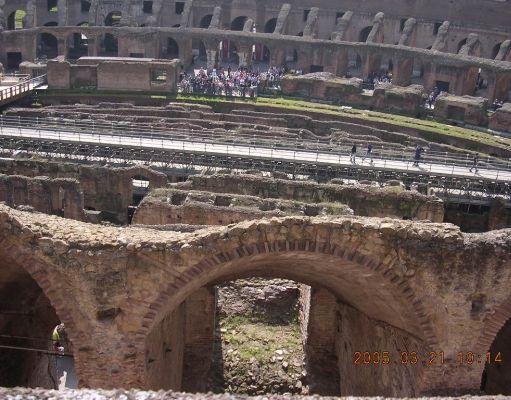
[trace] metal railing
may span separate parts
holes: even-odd
[[[21,136],[23,130],[34,132],[51,132],[57,140],[72,140],[80,142],[85,139],[85,135],[94,142],[101,143],[104,136],[115,136],[119,138],[118,145],[122,142],[121,138],[138,138],[134,143],[138,141],[140,146],[144,140],[149,139],[156,145],[157,141],[163,146],[163,141],[178,141],[183,142],[182,150],[191,149],[198,152],[201,146],[226,145],[228,153],[230,145],[234,151],[237,146],[244,146],[254,150],[253,157],[257,156],[255,149],[269,150],[271,156],[274,151],[284,151],[300,153],[315,153],[315,158],[310,161],[320,162],[332,155],[344,156],[348,155],[351,149],[351,144],[330,143],[326,141],[272,136],[250,135],[234,132],[221,135],[213,131],[205,131],[181,129],[171,129],[148,124],[98,121],[93,119],[85,120],[75,120],[56,118],[38,118],[14,116],[0,116],[0,128],[13,128],[18,129]],[[420,162],[424,164],[450,166],[454,174],[454,167],[470,167],[472,163],[472,156],[468,153],[464,155],[455,153],[428,151]],[[399,161],[409,163],[413,162],[413,151],[398,150],[383,146],[373,146],[372,156],[376,160],[383,160],[385,169],[388,161]],[[478,169],[483,170],[491,170],[497,172],[511,172],[511,165],[510,160],[503,160],[488,156],[480,159]],[[108,144],[108,140],[103,140],[103,144]],[[358,157],[364,153],[363,149]]]
[[[24,80],[17,84],[11,86],[0,91],[0,102],[7,102],[8,100],[12,100],[19,97],[24,94],[26,94],[39,86],[43,85],[46,81],[46,75],[42,75],[31,79]]]

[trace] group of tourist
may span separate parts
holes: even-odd
[[[372,84],[372,85],[376,85],[380,83],[392,83],[392,72],[391,72],[387,70],[382,70],[378,72],[371,72],[366,80],[366,82]]]
[[[491,108],[491,110],[495,111],[503,106],[505,102],[497,99],[492,103]]]
[[[178,88],[179,92],[186,93],[203,94],[220,96],[257,97],[259,91],[271,88],[279,89],[282,77],[286,72],[284,68],[270,67],[265,71],[262,72],[244,67],[240,67],[234,70],[229,66],[227,69],[221,67],[209,71],[202,68],[189,74],[185,72],[181,72]]]
[[[426,107],[430,109],[434,109],[434,105],[438,96],[441,92],[439,88],[435,86],[435,88],[431,91],[426,100]]]

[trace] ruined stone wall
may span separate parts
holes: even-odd
[[[0,200],[13,207],[23,205],[29,206],[36,210],[44,213],[58,215],[64,217],[83,221],[85,220],[84,209],[84,196],[78,181],[70,179],[64,178],[31,177],[11,175],[0,175]]]
[[[83,209],[101,211],[105,219],[116,223],[125,224],[128,220],[127,211],[133,200],[133,189],[132,179],[136,177],[148,179],[150,188],[166,186],[167,178],[164,174],[142,167],[115,168],[43,161],[23,160],[0,160],[0,172],[9,175],[20,175],[28,177],[46,176],[52,178],[63,178],[76,180],[75,187],[82,192],[83,200],[70,202],[66,202],[66,207],[74,207]],[[39,181],[45,182],[43,177]]]
[[[476,234],[463,234],[453,225],[350,216],[333,218],[315,217],[295,217],[245,222],[233,226],[208,228],[188,233],[129,227],[125,228],[99,226],[37,213],[26,213],[0,205],[1,246],[0,258],[13,258],[12,264],[29,271],[48,296],[59,317],[69,328],[69,335],[76,350],[76,368],[81,384],[102,387],[117,385],[128,387],[148,387],[152,370],[147,373],[147,361],[163,353],[162,342],[150,341],[150,348],[159,353],[151,357],[146,350],[154,328],[159,332],[161,320],[198,288],[218,281],[258,272],[267,276],[280,276],[326,287],[339,298],[372,319],[380,321],[418,337],[433,349],[443,350],[447,360],[455,359],[456,352],[472,350],[484,353],[509,315],[510,249],[511,231],[505,230]],[[484,365],[473,365],[454,369],[452,363],[424,370],[416,391],[472,390],[479,387]],[[384,348],[389,338],[398,338],[397,334],[360,323],[361,328],[350,335],[352,347]],[[384,382],[389,382],[382,369],[370,372]],[[400,382],[405,370],[388,370]],[[371,329],[379,334],[362,342]],[[410,387],[403,386],[402,393]]]
[[[426,219],[439,222],[443,221],[443,203],[435,198],[425,196],[415,192],[405,191],[399,188],[391,187],[381,189],[367,186],[352,186],[291,181],[279,179],[271,179],[247,175],[214,175],[212,176],[191,176],[188,182],[176,186],[221,193],[233,193],[270,198],[289,199],[308,203],[335,202],[346,204],[358,215],[375,216],[393,216],[398,218],[417,219]]]
[[[253,196],[218,194],[209,192],[191,191],[172,189],[157,189],[149,194],[137,208],[132,220],[132,224],[149,225],[165,225],[180,224],[203,225],[224,225],[252,219],[268,218],[274,216],[297,215],[340,215],[351,214],[352,210],[340,203],[326,203],[310,204],[292,201],[268,199],[263,199]]]

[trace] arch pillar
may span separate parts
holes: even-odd
[[[367,53],[363,58],[363,66],[362,70],[363,74],[364,77],[368,77],[371,73],[379,71],[381,63],[381,55],[377,54]]]
[[[207,69],[210,70],[216,67],[217,62],[218,58],[218,44],[216,43],[207,43],[205,44],[206,50],[206,58],[207,56],[206,65]]]
[[[250,67],[252,64],[252,45],[243,45],[238,48],[239,66],[242,67]]]
[[[93,57],[97,57],[99,53],[100,43],[101,45],[101,36],[93,35],[95,36],[87,36],[87,42],[88,56]]]
[[[67,39],[64,37],[59,37],[61,36],[57,37],[57,50],[58,56],[62,56],[66,57],[67,51]]]
[[[400,59],[394,64],[393,77],[393,83],[400,86],[406,86],[410,85],[413,72],[413,59],[407,58]]]
[[[280,48],[270,48],[270,65],[275,66],[280,66],[284,65],[285,59],[285,50],[284,50]]]

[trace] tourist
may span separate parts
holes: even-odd
[[[365,158],[369,158],[371,164],[373,163],[372,150],[373,147],[372,144],[368,144],[367,147],[365,155],[362,158],[362,163],[364,162]]]
[[[415,149],[414,156],[414,161],[413,166],[419,166],[419,162],[421,158],[421,155],[424,150],[421,146],[417,145]]]
[[[183,72],[180,76],[178,87],[179,92],[184,93],[206,94],[220,96],[219,95],[245,97],[257,97],[259,91],[263,91],[269,89],[280,89],[280,82],[287,69],[283,68],[269,67],[265,72],[254,71],[248,68],[240,67],[235,71],[229,66],[226,71],[220,66],[218,68],[212,69],[211,73],[201,68],[196,73],[190,74]]]
[[[350,161],[351,163],[355,163],[357,147],[356,144],[353,144],[351,151],[350,157]]]
[[[471,173],[474,169],[476,174],[478,171],[478,167],[479,157],[477,153],[473,156],[473,163],[470,169],[469,170]]]

